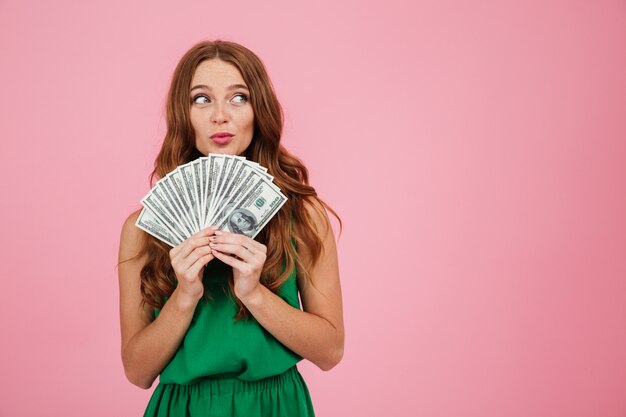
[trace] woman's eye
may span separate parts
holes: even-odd
[[[244,94],[238,94],[234,96],[233,99],[236,103],[241,104],[245,103],[248,101],[248,97]]]
[[[193,100],[194,103],[199,104],[204,104],[208,102],[208,98],[206,96],[200,95],[201,96],[196,96]]]

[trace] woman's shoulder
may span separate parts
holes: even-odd
[[[124,227],[125,228],[132,224],[134,226],[135,223],[139,217],[140,214],[142,209],[141,208],[136,210],[129,214],[127,218],[125,220],[123,228]]]
[[[122,229],[122,237],[126,236],[129,237],[135,237],[141,235],[141,231],[137,226],[136,228],[136,223],[141,213],[141,209],[137,209],[139,210],[134,211],[128,215],[123,224]]]
[[[120,258],[132,258],[140,251],[144,237],[144,232],[135,225],[142,209],[138,209],[130,214],[125,220],[122,227],[120,242]]]
[[[324,205],[318,198],[307,198],[303,200],[303,208],[307,215],[309,217],[318,233],[322,234],[326,234],[330,226],[330,221]]]

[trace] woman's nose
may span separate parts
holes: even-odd
[[[214,123],[222,123],[227,120],[227,115],[223,104],[217,103],[213,106],[213,110],[211,116],[211,121]]]

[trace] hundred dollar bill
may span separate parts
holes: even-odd
[[[141,201],[142,205],[153,213],[158,219],[170,232],[174,236],[181,241],[184,240],[185,232],[179,224],[171,214],[171,211],[162,206],[156,191],[152,191],[145,197]]]
[[[206,193],[207,184],[209,179],[209,170],[210,166],[208,157],[202,157],[197,160],[199,165],[199,177],[198,179],[200,183],[201,193],[199,211],[200,209],[200,215],[201,223],[204,224],[205,218],[205,203],[207,198]]]
[[[195,228],[199,231],[200,227],[197,203],[198,202],[197,191],[194,182],[193,169],[191,164],[188,163],[178,167],[177,171],[181,173],[183,193],[187,200],[189,208],[189,215]]]
[[[202,228],[214,225],[223,229],[255,237],[285,203],[287,199],[273,182],[274,177],[269,174],[267,168],[238,155],[210,154],[196,159],[180,166],[158,181],[142,201],[145,210],[142,214],[142,228],[150,231],[152,235],[163,239],[173,246],[183,241]]]
[[[191,228],[194,233],[200,230],[199,225],[195,221],[195,217],[193,213],[194,209],[192,208],[184,182],[183,174],[179,167],[165,176],[174,189],[177,199],[180,203],[180,207],[185,218],[191,226]]]
[[[174,247],[182,242],[169,232],[167,228],[163,225],[154,213],[144,207],[141,212],[136,222],[136,226],[153,236],[163,241],[173,247]]]
[[[231,209],[237,205],[247,194],[262,177],[256,170],[248,170],[247,174],[242,179],[236,190],[233,191],[228,200],[224,201],[224,205],[222,209],[214,215],[206,226],[217,225],[221,223]]]
[[[211,204],[210,212],[215,213],[217,203],[224,184],[224,183],[228,178],[229,169],[234,159],[231,155],[223,155],[222,163],[219,170],[218,177],[216,181],[216,186]]]
[[[204,220],[208,219],[212,217],[212,213],[210,210],[211,204],[214,197],[217,184],[218,175],[223,161],[223,155],[210,154],[203,162],[207,165],[207,175],[205,187],[205,197],[202,209]],[[204,227],[210,226],[204,221]]]
[[[212,220],[221,220],[224,214],[224,209],[230,204],[232,207],[232,203],[243,197],[248,190],[253,186],[255,181],[258,180],[258,175],[254,168],[247,164],[241,164],[238,170],[233,175],[221,198],[216,207],[215,213],[216,214]]]
[[[256,183],[249,192],[230,209],[225,217],[218,225],[220,229],[245,235],[254,238],[284,204],[288,200],[273,183],[262,177]]]
[[[244,160],[244,163],[252,167],[271,181],[273,181],[274,177],[272,175],[268,174],[268,168],[264,167],[258,163],[254,161],[248,160],[244,157],[238,156],[236,157]]]
[[[239,159],[234,157],[229,158],[228,166],[226,170],[225,175],[216,194],[216,197],[213,206],[212,213],[219,213],[222,206],[223,201],[227,198],[226,194],[231,188],[232,183],[236,177],[240,167],[243,166],[242,162],[243,161]]]
[[[151,197],[142,199],[142,204],[150,209],[157,214],[165,213],[164,219],[166,219],[167,223],[172,229],[176,230],[178,235],[184,238],[190,236],[189,232],[178,217],[177,210],[174,206],[172,201],[163,187],[158,186],[158,182],[146,197]],[[158,205],[159,210],[155,209]]]
[[[184,213],[183,203],[179,200],[183,198],[176,195],[176,189],[171,181],[171,177],[166,176],[157,182],[156,187],[164,197],[174,213],[176,219],[186,231],[186,237],[191,236],[194,232],[194,228]]]
[[[203,180],[200,175],[201,175],[201,164],[199,160],[195,160],[190,163],[193,175],[193,185],[195,189],[196,203],[196,214],[198,221],[199,225],[203,225],[202,218],[201,206],[202,198],[202,190]]]

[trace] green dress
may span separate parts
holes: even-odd
[[[159,383],[153,393],[143,416],[221,416],[269,417],[278,416],[315,416],[308,389],[296,365],[302,358],[282,344],[261,326],[252,316],[247,320],[233,320],[238,307],[228,292],[227,274],[230,267],[215,259],[205,268],[203,279],[206,288],[211,294],[212,300],[203,299],[198,303],[191,323],[186,334],[173,358],[160,374]],[[279,290],[278,295],[293,307],[300,308],[295,269]]]

